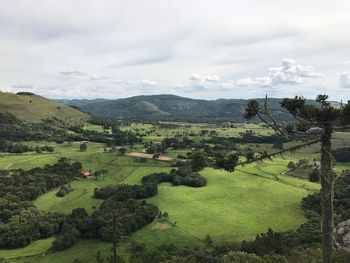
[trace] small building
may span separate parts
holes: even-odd
[[[152,141],[151,144],[154,145],[161,145],[162,143],[158,141]]]
[[[262,157],[262,153],[257,152],[255,153],[254,154],[254,158],[261,158]]]
[[[85,179],[86,178],[93,176],[91,175],[93,174],[89,171],[90,172],[81,172],[80,177]]]
[[[85,140],[81,141],[81,144],[88,144],[90,142],[88,140]]]

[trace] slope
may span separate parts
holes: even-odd
[[[89,115],[88,114],[68,106],[46,98],[40,96],[34,95],[16,95],[18,94],[0,92],[0,112],[6,112],[10,113],[14,115],[18,118],[27,122],[39,122],[47,118],[54,117],[63,121],[68,122],[77,122],[88,119]]]

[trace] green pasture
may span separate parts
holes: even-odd
[[[200,173],[208,179],[208,185],[201,188],[194,188],[182,186],[175,187],[168,184],[160,184],[158,195],[147,200],[169,214],[169,221],[156,221],[138,231],[120,245],[118,253],[125,258],[130,256],[129,243],[130,239],[145,244],[147,249],[152,249],[164,243],[173,243],[179,246],[204,246],[203,238],[209,233],[216,244],[225,241],[239,242],[245,239],[253,239],[256,234],[264,232],[270,227],[276,231],[284,231],[296,228],[306,221],[300,207],[300,202],[303,197],[319,189],[319,185],[294,177],[283,175],[289,161],[296,162],[300,159],[308,159],[319,158],[319,151],[318,144],[293,153],[288,153],[281,157],[277,157],[270,161],[255,163],[242,167],[238,167],[233,173],[207,168]],[[95,171],[101,169],[108,169],[108,174],[98,179],[91,178],[77,180],[71,183],[74,190],[63,198],[56,197],[57,188],[39,197],[34,203],[38,208],[45,211],[70,213],[73,208],[84,207],[90,213],[99,206],[101,201],[91,197],[95,188],[117,183],[138,184],[143,176],[155,172],[168,172],[171,168],[170,163],[151,160],[141,161],[137,159],[112,153],[105,152],[103,144],[89,143],[87,152],[80,152],[79,143],[67,144],[57,144],[46,142],[29,142],[32,146],[48,144],[55,147],[55,153],[29,153],[13,155],[5,154],[0,154],[0,169],[11,169],[20,168],[27,169],[55,162],[63,156],[83,163],[83,169]],[[61,252],[48,253],[53,238],[37,241],[26,247],[12,250],[0,250],[0,257],[4,257],[11,262],[45,263],[66,262],[73,262],[76,257],[86,262],[94,262],[94,256],[99,249],[104,256],[110,253],[110,243],[94,240],[81,240],[72,247]],[[243,144],[238,146],[242,148],[248,147],[273,151],[270,145]],[[341,141],[349,135],[340,133],[335,136],[334,140],[336,147],[341,147]],[[187,150],[175,150],[169,149],[165,155],[175,157],[179,154],[186,154]],[[337,172],[350,167],[348,164],[336,164]],[[285,144],[285,147],[292,146],[298,142]],[[134,149],[141,150],[141,146],[136,145]]]

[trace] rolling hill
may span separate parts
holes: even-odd
[[[54,117],[63,121],[78,122],[89,118],[88,114],[76,109],[53,100],[48,99],[40,96],[28,93],[19,93],[23,95],[11,93],[0,92],[0,112],[7,112],[14,115],[19,119],[28,122],[39,122],[47,118]]]
[[[199,100],[181,97],[173,95],[151,95],[149,96],[139,96],[122,99],[112,100],[105,100],[101,99],[93,100],[61,100],[61,102],[71,105],[78,106],[92,114],[97,115],[114,118],[119,118],[140,120],[149,121],[159,120],[178,121],[191,121],[196,122],[215,121],[243,121],[243,116],[244,108],[248,100],[240,99]],[[286,121],[291,119],[290,115],[280,107],[279,103],[282,99],[269,99],[269,107],[276,119]],[[262,103],[265,99],[257,99]]]

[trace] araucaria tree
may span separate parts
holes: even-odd
[[[328,101],[328,95],[318,95],[316,100],[320,105],[311,105],[305,103],[305,99],[301,97],[289,98],[283,99],[281,103],[282,108],[286,110],[293,116],[296,121],[294,133],[290,134],[290,125],[286,126],[276,121],[268,110],[268,101],[266,96],[265,103],[262,108],[256,100],[249,101],[245,110],[245,119],[251,119],[258,117],[262,121],[267,124],[279,133],[288,137],[294,136],[297,138],[312,139],[321,143],[321,166],[320,170],[321,192],[322,224],[321,222],[322,234],[322,263],[332,263],[332,253],[334,244],[333,231],[334,227],[333,214],[333,205],[334,187],[335,173],[332,166],[332,143],[331,141],[333,133],[338,130],[343,130],[350,127],[350,103],[336,107],[331,105]],[[305,129],[298,129],[298,127],[309,127],[308,132],[305,132]]]

